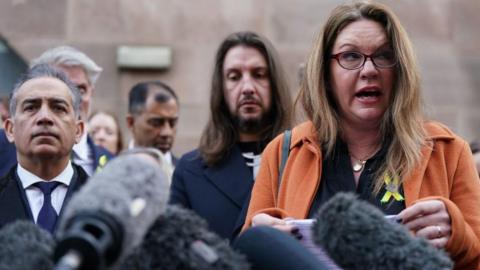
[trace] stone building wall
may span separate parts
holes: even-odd
[[[132,85],[143,80],[161,79],[171,85],[178,93],[181,103],[179,127],[174,152],[181,154],[195,147],[208,117],[208,105],[209,85],[215,50],[223,38],[231,32],[242,30],[252,30],[267,36],[279,51],[288,74],[293,96],[297,91],[299,67],[304,60],[312,43],[314,34],[318,31],[332,8],[342,1],[293,0],[245,0],[241,1],[225,0],[101,0],[1,0],[0,5],[0,35],[28,62],[49,47],[66,44],[74,46],[86,52],[105,70],[97,84],[93,107],[113,111],[123,120],[127,110],[127,94]],[[397,14],[413,40],[422,73],[425,102],[430,117],[442,121],[462,136],[469,140],[480,136],[480,23],[480,0],[407,0],[399,1],[380,1],[390,5]],[[116,48],[121,45],[170,46],[173,53],[173,62],[168,70],[143,71],[119,69],[116,63]],[[122,123],[125,135],[130,136]]]

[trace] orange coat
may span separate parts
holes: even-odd
[[[451,217],[452,234],[446,248],[455,263],[455,269],[480,269],[480,181],[477,173],[469,146],[466,142],[440,123],[431,122],[424,124],[427,132],[427,146],[422,149],[423,158],[417,169],[403,181],[406,208],[419,200],[438,199],[444,202]],[[322,167],[322,153],[316,141],[316,136],[311,121],[299,125],[293,129],[289,158],[284,169],[281,188],[277,199],[278,168],[280,163],[283,135],[278,136],[267,146],[262,155],[262,164],[253,189],[244,229],[250,226],[252,217],[259,213],[265,213],[280,218],[291,217],[299,219],[306,218],[319,187]]]

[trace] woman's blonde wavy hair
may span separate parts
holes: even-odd
[[[387,173],[402,180],[404,176],[411,172],[418,163],[421,156],[421,148],[424,144],[425,132],[423,128],[423,122],[422,103],[420,89],[420,77],[411,43],[405,30],[400,23],[398,19],[388,7],[377,3],[362,1],[337,6],[332,12],[321,33],[317,36],[305,67],[305,71],[298,96],[295,103],[300,102],[308,118],[313,122],[318,136],[318,140],[328,156],[332,154],[337,139],[341,134],[340,119],[330,90],[330,71],[329,64],[331,60],[332,48],[340,31],[350,23],[363,19],[367,19],[380,23],[384,28],[397,59],[397,64],[395,68],[395,78],[391,103],[383,118],[381,126],[381,134],[385,144],[386,138],[391,141],[383,166],[376,172],[376,177],[373,194],[377,194],[383,185],[383,174]]]

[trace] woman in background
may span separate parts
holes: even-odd
[[[121,132],[118,121],[113,114],[102,111],[99,111],[92,114],[89,119],[88,125],[89,133],[93,140],[95,144],[102,146],[116,156],[123,148],[123,140]]]

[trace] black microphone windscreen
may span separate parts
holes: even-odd
[[[125,260],[119,269],[130,270],[156,270],[160,269],[171,270],[177,269],[188,270],[192,269],[203,270],[211,269],[224,270],[228,269],[237,270],[249,269],[249,266],[244,256],[231,249],[228,242],[207,229],[207,223],[192,211],[184,209],[179,206],[172,205],[167,207],[166,212],[159,217],[153,225],[145,237],[141,245],[132,252]]]
[[[56,234],[59,240],[59,245],[55,251],[56,257],[64,254],[66,249],[75,248],[76,240],[69,242],[69,238],[76,223],[89,218],[94,220],[98,218],[101,222],[118,225],[122,232],[119,250],[120,254],[113,259],[115,261],[126,254],[141,242],[146,232],[160,214],[165,210],[168,198],[169,184],[167,177],[157,165],[133,155],[125,155],[116,158],[109,162],[103,170],[93,176],[72,198],[66,208],[62,217]],[[90,233],[95,236],[96,231]],[[71,238],[79,237],[76,235]]]
[[[368,202],[357,199],[354,194],[346,193],[339,193],[321,207],[315,216],[317,221],[313,226],[312,234],[315,241],[328,252],[331,258],[343,268],[360,270],[365,269],[373,270],[380,269],[421,269],[425,270],[452,269],[453,264],[449,257],[442,251],[430,245],[426,240],[411,236],[409,231],[402,225],[386,219],[382,212]]]
[[[5,225],[0,232],[0,270],[9,270],[13,269],[18,270],[29,270],[33,269],[40,270],[51,270],[53,267],[53,262],[52,258],[54,246],[54,241],[50,233],[40,228],[30,221],[22,220],[21,220]]]

